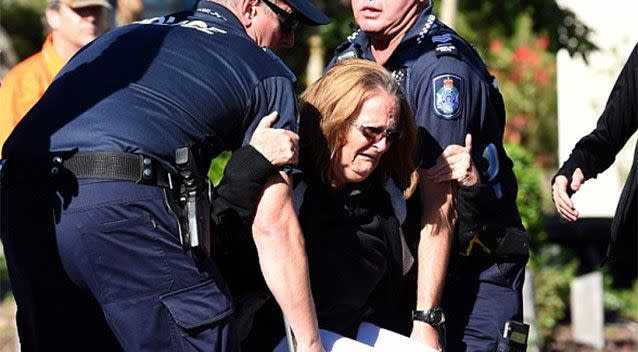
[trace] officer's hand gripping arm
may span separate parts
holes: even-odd
[[[289,165],[296,165],[298,160],[298,148],[299,138],[297,134],[291,131],[284,129],[271,127],[278,116],[278,112],[273,112],[265,117],[260,121],[251,138],[250,143],[259,152],[276,167],[283,167]]]
[[[475,165],[472,160],[472,138],[470,134],[466,134],[465,146],[455,144],[447,146],[441,155],[438,157],[434,166],[427,170],[427,176],[435,182],[443,182],[456,181],[460,187],[469,187],[473,186],[479,182],[479,173]]]
[[[283,129],[270,128],[278,113],[274,112],[262,118],[254,132],[249,144],[235,151],[228,162],[224,171],[224,176],[215,190],[213,219],[218,229],[218,235],[222,236],[221,243],[227,250],[231,247],[241,247],[241,245],[231,245],[230,241],[245,240],[247,229],[244,228],[253,218],[261,192],[268,178],[277,173],[278,168],[297,163],[297,151],[298,135],[291,131]]]

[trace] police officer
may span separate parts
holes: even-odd
[[[359,28],[338,48],[333,62],[355,57],[365,58],[382,64],[395,75],[403,87],[419,127],[421,162],[421,224],[418,239],[417,294],[411,336],[435,348],[443,348],[441,328],[446,326],[448,351],[495,351],[498,345],[508,345],[501,336],[508,319],[522,321],[521,295],[524,266],[527,260],[526,239],[516,205],[517,186],[511,163],[503,148],[502,139],[505,119],[503,102],[496,82],[473,47],[451,29],[442,24],[432,13],[432,3],[427,0],[351,0],[353,13]],[[507,251],[497,244],[505,242],[512,244]]]
[[[253,214],[253,235],[264,277],[294,331],[300,351],[322,351],[310,290],[303,242],[291,202],[288,174],[273,169],[296,161],[296,134],[270,128],[274,116],[260,123],[260,118],[277,110],[276,129],[296,130],[297,105],[293,88],[294,76],[270,50],[293,46],[295,26],[300,22],[310,25],[326,24],[330,20],[307,0],[200,0],[193,10],[144,20],[115,30],[88,45],[71,60],[35,107],[29,112],[4,145],[1,186],[1,232],[18,311],[18,327],[23,350],[108,351],[235,351],[238,345],[234,328],[234,311],[225,282],[211,261],[197,261],[182,248],[173,205],[166,201],[180,182],[175,163],[175,149],[186,146],[195,151],[196,164],[205,165],[223,150],[247,151],[248,168],[258,164],[269,172],[250,176],[266,184]],[[205,178],[206,166],[194,177]],[[275,143],[268,142],[274,133]]]

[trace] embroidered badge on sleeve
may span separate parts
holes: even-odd
[[[434,109],[436,114],[440,117],[446,119],[453,119],[459,116],[461,110],[462,100],[463,82],[461,78],[452,74],[444,74],[433,79]]]

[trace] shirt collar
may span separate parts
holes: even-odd
[[[435,23],[436,17],[432,13],[432,7],[430,6],[422,11],[418,18],[416,23],[411,27],[402,39],[400,45],[406,42],[416,40],[420,44],[421,42],[429,32]]]
[[[61,69],[65,65],[65,61],[58,55],[53,45],[53,37],[50,32],[45,39],[42,47],[42,51],[46,64],[48,71],[52,73],[52,77],[56,75]]]
[[[422,11],[414,25],[406,32],[399,45],[401,46],[408,42],[415,41],[419,44],[421,43],[436,23],[436,17],[432,13],[432,7],[430,6]],[[355,45],[360,47],[363,55],[366,59],[372,59],[370,39],[368,35],[359,28],[354,34],[353,32],[351,42]]]
[[[223,23],[223,25],[227,26],[245,33],[245,29],[239,20],[234,13],[224,6],[213,2],[204,0],[200,0],[196,6],[194,10],[196,15],[199,14],[210,17],[209,20],[219,23]]]

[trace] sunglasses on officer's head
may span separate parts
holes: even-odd
[[[299,23],[297,16],[292,13],[289,13],[277,6],[269,0],[262,0],[277,16],[280,23],[281,28],[283,32],[289,33],[294,32],[297,27]]]

